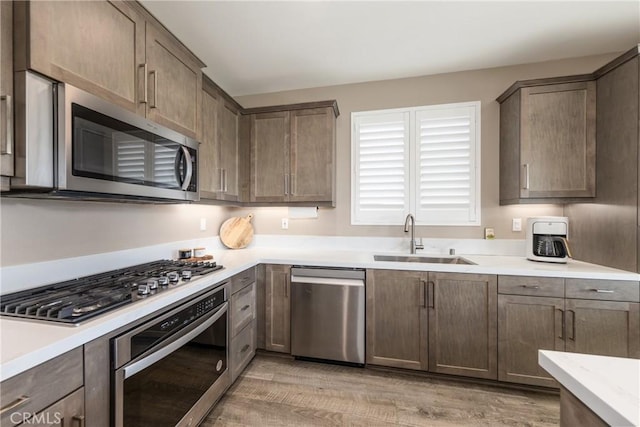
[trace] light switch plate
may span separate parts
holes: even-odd
[[[522,222],[521,218],[513,218],[512,221],[512,231],[517,232],[522,231]]]
[[[288,218],[282,218],[281,223],[281,228],[287,230],[289,226],[289,223]]]

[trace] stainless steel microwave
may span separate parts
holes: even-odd
[[[15,176],[11,181],[11,194],[26,196],[78,197],[88,199],[158,201],[199,201],[198,180],[198,142],[177,132],[159,125],[91,94],[67,84],[57,83],[30,72],[16,73],[16,141]]]

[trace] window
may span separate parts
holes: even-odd
[[[417,225],[480,225],[480,102],[463,103],[352,113],[352,224],[402,225],[408,212],[415,215]]]

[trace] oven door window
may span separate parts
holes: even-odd
[[[152,427],[175,426],[224,372],[227,367],[227,352],[226,343],[227,318],[226,314],[209,328],[188,343],[162,359],[125,380],[123,384],[123,425],[129,427]]]
[[[72,104],[73,122],[72,174],[77,176],[178,190],[183,189],[185,180],[189,177],[197,176],[195,169],[196,151],[177,143],[76,104]]]

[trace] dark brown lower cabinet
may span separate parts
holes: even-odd
[[[548,297],[539,297],[512,295],[498,295],[498,320],[499,328],[498,351],[498,379],[502,381],[541,386],[557,387],[555,380],[542,368],[538,364],[538,349],[564,351],[562,311],[564,307],[564,298]]]
[[[619,357],[640,358],[640,304],[628,302],[512,295],[498,295],[498,306],[499,342],[498,341],[499,371],[498,379],[502,381],[558,388],[558,384],[538,364],[538,350],[551,350]]]
[[[44,427],[58,426],[63,427],[85,427],[84,392],[84,388],[81,388],[36,414],[31,414],[31,417],[21,425],[27,426]]]
[[[560,427],[572,427],[576,426],[585,427],[604,427],[609,425],[604,421],[581,401],[567,389],[561,386],[560,397]]]
[[[426,283],[429,274],[417,271],[379,270],[367,270],[366,275],[366,362],[370,364],[418,370],[428,369],[427,348],[428,341],[427,332]]]
[[[566,299],[565,303],[566,317],[565,329],[566,341],[565,351],[608,356],[640,358],[640,304],[627,302],[586,300],[580,299]]]
[[[442,273],[429,273],[416,271],[368,270],[366,282],[367,289],[366,321],[367,363],[371,364],[482,378],[497,379],[497,280],[495,276],[468,274]]]
[[[439,373],[497,380],[497,276],[487,275],[448,273],[429,273],[428,289],[429,357],[429,371]]]
[[[265,349],[271,351],[287,353],[291,352],[290,337],[290,265],[267,265],[265,269]]]

